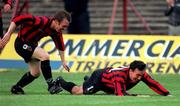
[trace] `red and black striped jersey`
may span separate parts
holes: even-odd
[[[138,83],[140,82],[140,81],[136,82],[132,82],[129,77],[129,69],[128,67],[124,67],[122,68],[108,68],[103,72],[101,82],[102,80],[102,82],[105,86],[106,87],[108,88],[106,89],[112,89],[109,91],[114,91],[112,92],[107,92],[109,93],[113,93],[119,96],[129,95],[128,94],[126,91],[132,88]],[[141,80],[142,81],[150,88],[157,93],[161,95],[168,95],[169,93],[169,91],[167,90],[160,84],[156,81],[149,76],[151,75],[147,75],[149,74],[145,72],[141,79]]]
[[[53,18],[44,16],[40,17],[41,16],[25,15],[22,15],[18,16],[12,19],[12,23],[13,21],[18,27],[20,24],[21,28],[20,26],[20,32],[19,30],[18,36],[22,41],[31,43],[35,45],[37,45],[39,40],[43,38],[43,37],[50,36],[54,42],[56,46],[56,48],[62,51],[64,51],[65,47],[64,48],[64,43],[62,33],[61,31],[57,32],[57,31],[50,28]]]

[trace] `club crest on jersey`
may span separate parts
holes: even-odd
[[[23,47],[23,49],[30,51],[32,51],[32,47],[27,45],[28,44],[24,44]]]

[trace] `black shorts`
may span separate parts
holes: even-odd
[[[23,58],[26,63],[30,61],[32,57],[34,51],[37,46],[30,43],[26,43],[21,40],[21,39],[17,37],[15,41],[15,49],[18,54]]]
[[[97,69],[99,70],[95,70],[90,77],[90,78],[83,83],[83,94],[93,94],[101,90],[102,85],[103,86],[101,82],[101,78],[103,71],[103,69]]]

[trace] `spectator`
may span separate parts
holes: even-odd
[[[89,34],[90,32],[90,28],[89,15],[88,8],[87,10],[89,0],[64,0],[65,7],[66,11],[68,11],[70,14],[71,12],[72,20],[68,28],[68,33],[73,34]]]
[[[3,36],[3,27],[2,14],[1,8],[3,8],[4,12],[7,12],[11,9],[12,5],[12,1],[10,0],[3,0],[0,2],[0,4],[4,6],[0,7],[0,38],[4,37]],[[1,2],[4,2],[4,4],[2,3]]]
[[[168,5],[168,9],[165,11],[165,15],[168,16],[169,16],[169,33],[168,31],[169,35],[180,35],[180,0],[167,0]]]

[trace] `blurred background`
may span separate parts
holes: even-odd
[[[29,13],[35,15],[43,15],[50,16],[54,14],[57,10],[64,10],[65,6],[71,12],[76,9],[72,10],[68,8],[79,8],[80,9],[76,11],[85,11],[86,8],[87,10],[87,14],[83,16],[80,17],[83,18],[87,18],[89,14],[89,27],[90,25],[89,31],[90,33],[95,34],[149,34],[164,35],[168,34],[168,18],[164,14],[165,9],[167,8],[167,4],[166,0],[156,0],[158,1],[150,0],[15,0],[18,1],[13,3],[16,5],[12,6],[18,5],[18,7],[14,8],[11,12],[7,14],[3,14],[4,30],[8,27],[10,19],[11,19],[12,15]],[[85,23],[86,27],[88,27],[88,23]],[[84,32],[84,33],[88,33],[89,32]]]

